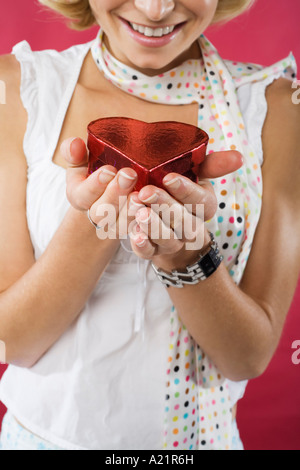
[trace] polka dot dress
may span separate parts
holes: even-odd
[[[152,102],[174,105],[195,103],[199,103],[198,125],[208,133],[209,137],[208,153],[230,149],[240,151],[244,158],[244,166],[234,173],[212,181],[219,204],[215,217],[207,223],[207,228],[214,234],[224,258],[224,262],[234,282],[238,285],[243,274],[250,252],[261,211],[262,199],[262,173],[258,158],[249,144],[237,97],[237,88],[243,84],[268,79],[269,75],[277,74],[292,78],[295,71],[295,60],[291,54],[286,60],[267,68],[241,63],[224,61],[210,42],[203,35],[199,39],[199,44],[202,51],[202,59],[186,61],[181,65],[163,74],[153,77],[148,77],[123,64],[111,56],[104,46],[101,29],[92,47],[92,51],[95,62],[109,80],[125,92]],[[205,354],[189,334],[173,307],[170,318],[169,353],[166,368],[166,383],[164,437],[164,448],[182,450],[229,450],[232,445],[232,407],[227,380]]]

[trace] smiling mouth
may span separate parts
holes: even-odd
[[[185,22],[180,23],[175,25],[171,25],[162,27],[156,27],[154,28],[130,22],[121,18],[119,18],[123,21],[125,21],[130,28],[137,33],[138,33],[145,37],[154,38],[160,38],[168,35],[172,33],[183,26]]]

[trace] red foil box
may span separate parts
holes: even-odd
[[[138,191],[147,184],[163,187],[162,181],[165,175],[172,172],[180,173],[197,183],[199,166],[204,160],[209,137],[203,130],[188,124],[170,121],[148,123],[125,117],[112,117],[100,119],[92,122],[88,125],[88,140],[89,158],[88,175],[104,165],[112,165],[118,170],[125,167],[132,167],[138,173],[138,181],[134,190]]]

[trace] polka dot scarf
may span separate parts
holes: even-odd
[[[234,282],[239,284],[245,268],[261,212],[262,198],[262,175],[259,161],[249,143],[237,97],[237,87],[246,83],[264,80],[275,74],[291,77],[295,67],[294,57],[290,55],[286,60],[266,69],[251,65],[224,61],[210,42],[203,35],[198,39],[203,58],[198,60],[188,60],[181,65],[165,73],[153,77],[149,77],[123,64],[110,55],[102,40],[103,34],[101,30],[91,48],[94,60],[107,79],[125,92],[148,101],[173,105],[199,103],[198,125],[210,135],[208,153],[232,149],[240,151],[244,155],[245,164],[241,169],[234,173],[212,181],[219,203],[219,208],[214,218],[207,222],[207,228],[214,233],[224,257],[224,262]],[[170,318],[169,354],[167,363],[164,434],[164,448],[186,450],[223,450],[230,449],[232,444],[232,404],[227,380],[210,360],[189,334],[173,306]]]

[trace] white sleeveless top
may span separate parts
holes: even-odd
[[[33,433],[67,450],[110,449],[161,449],[164,414],[165,379],[169,329],[172,303],[166,290],[157,279],[148,261],[139,259],[130,250],[129,240],[123,242],[78,318],[45,355],[30,369],[9,366],[0,383],[0,399],[17,419]],[[52,162],[65,116],[80,73],[83,61],[92,43],[72,47],[64,52],[52,51],[32,52],[27,42],[23,41],[14,47],[13,52],[21,65],[21,97],[28,114],[28,123],[24,141],[24,150],[28,165],[27,208],[28,225],[36,259],[41,256],[61,223],[69,207],[66,195],[65,170]],[[237,91],[249,140],[263,164],[261,133],[267,110],[265,87],[282,74],[274,73],[261,82],[244,84]],[[236,383],[228,382],[233,405],[243,396],[247,382]]]

